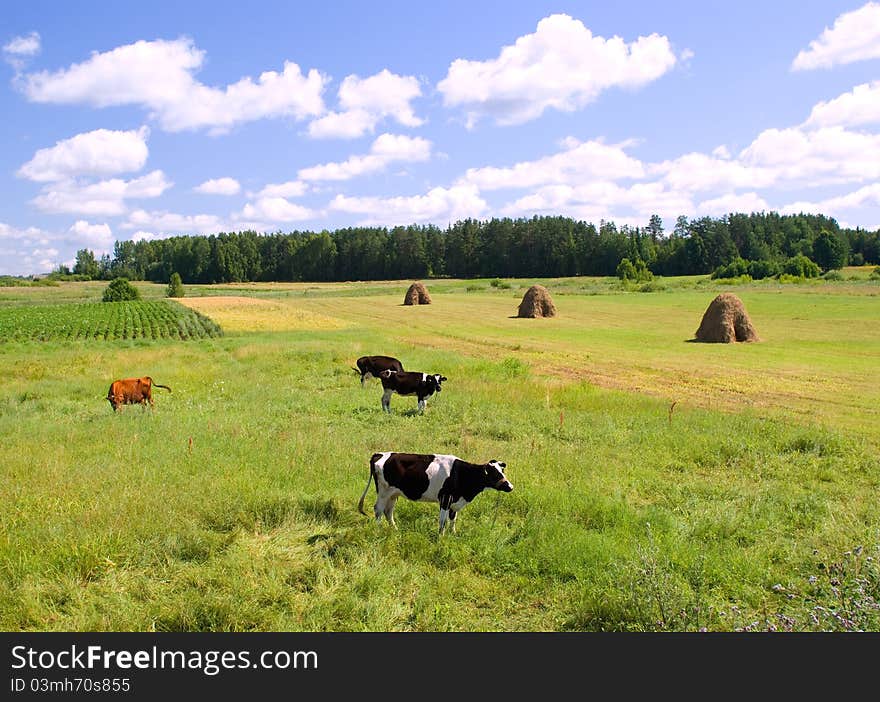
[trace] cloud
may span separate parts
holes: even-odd
[[[9,275],[26,275],[49,271],[66,262],[72,266],[72,260],[76,251],[85,248],[99,255],[111,252],[114,241],[109,225],[105,224],[92,224],[84,220],[79,220],[66,230],[58,231],[49,231],[33,227],[22,229],[0,222],[0,274]]]
[[[43,212],[75,214],[90,216],[116,216],[124,214],[127,208],[124,200],[155,198],[160,196],[174,184],[167,180],[162,170],[156,170],[144,176],[127,181],[120,179],[106,180],[84,185],[74,180],[61,181],[45,187],[40,195],[30,201]]]
[[[77,242],[78,249],[86,248],[98,255],[109,253],[113,246],[114,240],[111,229],[108,224],[91,224],[84,220],[78,220],[70,228],[68,232]]]
[[[263,221],[271,223],[279,223],[301,221],[315,218],[317,213],[309,208],[290,202],[282,197],[261,197],[254,203],[247,203],[239,215],[235,215],[235,219],[241,219]]]
[[[581,21],[564,14],[555,14],[540,20],[535,32],[518,38],[513,45],[503,47],[497,58],[485,61],[457,59],[449,66],[447,76],[436,85],[448,107],[463,107],[467,114],[468,127],[473,126],[480,118],[488,116],[503,125],[518,124],[537,118],[548,108],[564,111],[577,110],[596,100],[600,93],[612,87],[637,88],[657,79],[673,68],[677,60],[668,38],[655,33],[628,43],[616,36],[609,39],[594,35]]]
[[[780,212],[784,214],[797,214],[803,212],[819,213],[834,216],[843,210],[852,209],[868,206],[880,206],[880,183],[875,183],[843,195],[825,199],[817,202],[801,201],[791,203],[781,208]]]
[[[739,194],[730,193],[704,201],[697,205],[697,214],[721,216],[733,212],[739,212],[748,213],[766,211],[771,209],[767,202],[755,192],[750,192]]]
[[[808,48],[799,52],[792,64],[792,70],[808,70],[820,68],[830,68],[835,65],[844,64],[880,57],[880,3],[870,2],[860,8],[838,16],[831,29],[826,28],[816,40],[811,41]]]
[[[229,177],[222,177],[220,178],[207,180],[194,188],[195,191],[204,194],[229,195],[234,195],[240,192],[240,185],[238,181]]]
[[[550,183],[567,183],[573,185],[584,181],[613,180],[624,178],[639,178],[644,176],[644,168],[641,162],[625,153],[624,148],[630,144],[607,145],[600,141],[590,141],[582,143],[571,137],[563,140],[564,151],[532,161],[524,161],[509,167],[488,167],[468,169],[459,182],[473,184],[483,190],[493,190],[505,188],[521,188],[538,186]]]
[[[383,170],[392,162],[419,162],[429,160],[431,153],[431,142],[421,137],[411,137],[386,133],[381,135],[373,142],[369,154],[352,156],[344,162],[332,162],[301,169],[298,173],[298,179],[305,181],[343,181],[362,175]]]
[[[224,231],[230,231],[234,228],[229,226],[220,217],[208,214],[186,215],[164,211],[155,211],[149,212],[141,208],[130,213],[126,222],[122,224],[120,228],[141,230],[140,233],[158,238],[174,235],[199,234],[209,235]]]
[[[805,126],[821,127],[826,126],[855,126],[880,123],[880,80],[875,82],[858,85],[851,91],[826,102],[821,102],[813,107]]]
[[[348,197],[338,194],[329,205],[330,209],[364,216],[360,223],[364,225],[382,224],[387,225],[395,225],[404,222],[412,223],[427,222],[444,223],[472,217],[481,217],[488,209],[488,205],[479,195],[477,188],[471,185],[457,185],[450,188],[435,187],[423,195],[382,198],[378,197]]]
[[[27,60],[40,53],[41,47],[40,35],[36,32],[32,32],[27,35],[15,37],[2,47],[3,58],[14,68],[17,74],[23,70],[27,63]]]
[[[308,190],[308,185],[301,181],[287,181],[287,182],[276,184],[268,184],[256,194],[256,198],[283,197],[281,198],[298,197],[304,195]]]
[[[148,156],[146,140],[150,132],[145,126],[137,130],[117,131],[99,129],[56,142],[55,146],[37,150],[32,159],[19,168],[16,175],[38,182],[56,181],[79,176],[104,176],[140,170],[145,164]]]
[[[331,112],[309,123],[308,132],[312,138],[356,138],[373,132],[377,123],[387,117],[391,117],[405,127],[419,127],[424,121],[416,116],[410,102],[421,95],[420,83],[415,77],[396,75],[384,69],[379,73],[364,79],[352,74],[344,79],[338,92],[339,111]]]
[[[545,186],[504,206],[501,213],[507,216],[530,216],[536,214],[561,214],[594,222],[604,219],[612,219],[619,224],[626,222],[644,225],[652,213],[673,218],[679,214],[693,211],[693,204],[687,194],[667,189],[661,182],[637,183],[624,188],[616,183],[597,181],[586,185],[571,185],[565,184]],[[625,212],[631,213],[628,217]]]
[[[32,102],[60,104],[85,104],[97,107],[138,105],[148,110],[151,118],[156,119],[164,130],[175,132],[186,130],[206,129],[215,134],[224,133],[236,125],[265,118],[289,117],[299,120],[320,115],[324,110],[322,94],[327,78],[314,69],[304,75],[297,64],[285,61],[283,71],[264,71],[256,81],[248,76],[222,88],[209,87],[195,80],[193,74],[203,65],[205,52],[196,48],[191,39],[181,38],[176,40],[139,41],[101,53],[94,52],[88,60],[54,72],[45,71],[23,75],[19,86]]]
[[[880,178],[880,135],[849,131],[841,127],[830,127],[809,131],[794,127],[783,129],[768,129],[761,133],[740,155],[740,161],[749,166],[768,170],[773,176],[773,183],[779,185],[807,185],[812,186],[841,183]]]

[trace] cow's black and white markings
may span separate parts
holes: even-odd
[[[382,355],[375,355],[371,356],[363,356],[357,359],[355,372],[360,373],[362,388],[366,380],[374,377],[378,378],[381,372],[387,370],[392,370],[400,372],[404,370],[401,361],[393,357]]]
[[[497,460],[492,460],[484,464],[470,463],[452,455],[418,454],[394,452],[375,453],[370,460],[370,474],[367,484],[358,504],[359,511],[365,514],[363,507],[371,480],[375,482],[377,494],[374,513],[377,523],[381,522],[383,514],[390,524],[395,525],[393,513],[396,501],[401,494],[411,501],[434,502],[440,505],[439,532],[443,533],[448,520],[455,532],[455,516],[484,489],[489,488],[511,493],[513,486],[504,474],[506,464]]]
[[[429,374],[418,372],[412,372],[385,370],[379,376],[383,386],[382,407],[386,412],[391,413],[390,404],[393,392],[404,396],[417,395],[419,413],[425,411],[427,399],[436,392],[440,392],[442,382],[447,381],[446,377],[439,374]]]

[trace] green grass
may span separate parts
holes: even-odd
[[[661,293],[624,292],[613,280],[547,280],[560,314],[555,320],[512,319],[527,280],[466,293],[473,281],[427,282],[434,304],[411,309],[400,305],[408,283],[215,287],[211,294],[267,296],[309,316],[345,320],[344,328],[236,332],[184,344],[165,339],[0,344],[0,628],[7,630],[327,630],[630,631],[880,629],[880,447],[877,439],[878,283],[737,287],[763,342],[722,347],[687,343],[717,288],[694,279],[672,279]],[[449,452],[473,461],[504,460],[515,491],[481,494],[458,518],[458,533],[437,539],[437,505],[398,501],[396,532],[356,512],[373,451]],[[423,417],[415,414],[415,399],[394,396],[391,417],[382,414],[377,380],[362,390],[352,362],[366,353],[392,353],[412,368],[449,377]],[[175,390],[157,395],[155,411],[133,406],[114,414],[104,398],[111,379],[147,374]],[[76,283],[39,291],[42,297],[0,303],[16,309],[100,297],[101,287]]]
[[[102,303],[62,303],[39,305],[0,306],[0,342],[75,340],[157,339],[163,338],[196,339],[220,335],[221,330],[210,318],[172,301],[127,301]]]

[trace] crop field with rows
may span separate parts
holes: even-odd
[[[0,307],[0,342],[13,341],[28,341],[146,339],[198,339],[223,335],[220,327],[207,317],[172,300],[100,303],[70,303]]]

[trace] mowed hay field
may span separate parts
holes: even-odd
[[[812,284],[759,284],[725,287],[694,278],[665,280],[650,292],[627,290],[609,279],[426,281],[432,305],[402,305],[409,282],[190,286],[181,302],[221,325],[223,336],[189,339],[0,341],[0,627],[5,630],[570,631],[880,630],[880,385],[880,284],[866,279]],[[387,450],[452,453],[472,461],[505,460],[514,493],[484,492],[460,514],[455,533],[437,538],[437,505],[398,501],[396,531],[356,512],[372,453]],[[410,369],[449,377],[421,417],[414,398],[393,396],[391,416],[382,413],[378,380],[361,387],[353,362],[362,354],[394,354]],[[724,289],[740,296],[762,341],[754,344],[709,345],[690,342],[711,299]],[[57,287],[0,289],[0,317],[57,303],[98,302],[105,283],[68,283]],[[114,414],[105,398],[111,380],[144,374],[173,389],[154,391],[155,411],[131,405]],[[554,319],[515,319],[522,293],[536,281],[550,290],[559,313]],[[137,284],[146,300],[161,300],[165,285]]]

